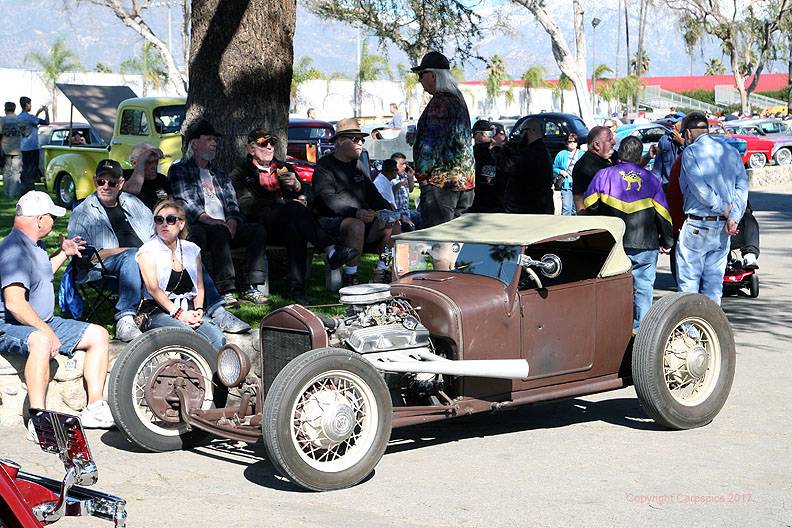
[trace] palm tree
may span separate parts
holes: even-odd
[[[139,57],[131,57],[124,60],[119,66],[120,73],[125,74],[136,74],[142,76],[142,95],[146,97],[149,85],[154,90],[159,90],[168,82],[168,74],[159,52],[150,42],[144,40]]]
[[[404,92],[406,104],[407,118],[410,114],[410,105],[418,83],[418,77],[411,71],[409,67],[402,64],[398,64],[397,69],[399,76],[402,80],[402,84]],[[453,75],[453,68],[452,73]]]
[[[507,72],[504,59],[498,55],[492,55],[487,68],[487,77],[485,83],[485,89],[492,106],[497,110],[497,98],[502,92],[501,86],[502,82],[508,80],[509,76]]]
[[[291,105],[293,110],[297,102],[299,89],[300,85],[306,81],[321,79],[324,77],[322,71],[312,66],[313,59],[311,57],[301,56],[293,65],[290,93]]]
[[[70,71],[81,71],[84,69],[80,62],[76,53],[66,47],[66,42],[64,37],[58,37],[53,44],[48,54],[34,51],[25,55],[25,61],[31,61],[37,65],[41,71],[39,75],[49,90],[52,96],[52,114],[54,119],[57,108],[57,89],[56,84],[61,75],[65,72]]]
[[[650,64],[650,59],[646,51],[647,50],[642,50],[642,57],[640,63],[640,72],[636,71],[638,70],[636,66],[637,58],[637,53],[631,60],[631,65],[632,71],[638,73],[639,77],[643,75],[648,71]]]
[[[717,58],[712,58],[705,63],[705,76],[712,76],[721,75],[725,74],[726,69],[722,62]]]
[[[373,54],[368,51],[368,43],[364,40],[361,47],[361,52],[359,69],[356,76],[355,97],[355,103],[356,115],[360,116],[363,96],[363,83],[367,81],[372,81],[384,78],[393,79],[393,73],[386,58],[377,54]]]
[[[531,99],[531,89],[540,88],[546,86],[544,78],[546,74],[546,69],[540,65],[530,66],[522,75],[521,79],[523,83],[526,105],[526,113],[530,113]]]
[[[461,82],[465,80],[465,75],[464,68],[456,64],[451,67],[450,73],[457,82]]]
[[[693,67],[695,56],[696,47],[700,44],[705,33],[703,24],[695,17],[688,15],[684,15],[680,20],[680,28],[683,34],[683,40],[686,52],[690,58],[690,75],[693,76]]]
[[[571,80],[565,73],[561,73],[556,83],[553,87],[553,91],[556,96],[560,99],[561,111],[563,111],[564,105],[564,93],[567,91],[572,89],[573,85]]]

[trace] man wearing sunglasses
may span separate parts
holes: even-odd
[[[119,278],[118,283],[112,286],[117,287],[118,299],[115,307],[116,339],[127,342],[141,334],[133,319],[142,297],[143,283],[135,256],[139,247],[154,236],[154,230],[151,210],[136,196],[122,191],[125,184],[120,164],[110,159],[98,163],[94,180],[96,192],[90,195],[73,210],[67,229],[71,237],[78,236],[96,249],[106,269]],[[249,330],[249,326],[226,311],[222,305],[222,300],[208,274],[204,273],[207,312],[223,331],[238,333]],[[77,280],[82,283],[101,280],[101,269],[98,264]]]
[[[375,245],[380,255],[390,244],[390,235],[399,233],[398,215],[379,192],[370,177],[369,170],[360,159],[367,133],[362,132],[356,118],[348,118],[338,121],[335,133],[330,139],[336,145],[333,154],[325,156],[318,161],[313,178],[315,197],[314,205],[322,229],[332,237],[341,240],[344,246],[355,249],[358,253],[362,253],[364,244]],[[357,256],[347,262],[343,275],[344,286],[357,284],[357,267],[359,260]],[[387,281],[387,263],[381,259],[372,278],[378,282]]]
[[[320,228],[314,214],[307,206],[308,184],[300,181],[293,166],[274,157],[278,138],[266,130],[256,129],[247,136],[246,159],[231,172],[230,177],[235,189],[240,208],[248,220],[260,223],[266,227],[270,244],[282,244],[286,246],[289,264],[288,280],[291,296],[298,304],[309,305],[311,300],[306,296],[308,267],[307,242],[326,251],[328,264],[334,270],[359,255],[356,249],[334,245],[334,240]]]
[[[685,218],[676,247],[677,279],[680,291],[704,294],[720,304],[722,294],[723,276],[730,245],[729,237],[738,234],[738,224],[745,212],[748,194],[748,178],[737,149],[711,138],[706,116],[698,112],[693,112],[684,119],[682,126],[686,147],[682,153],[681,169],[679,183],[682,194]]]
[[[259,224],[245,221],[238,204],[236,194],[230,179],[225,171],[213,163],[221,136],[207,120],[200,120],[189,126],[185,134],[187,149],[184,158],[171,165],[168,175],[174,199],[181,202],[185,210],[189,227],[189,239],[201,248],[205,264],[211,264],[212,276],[217,287],[224,297],[227,306],[239,306],[234,294],[236,287],[236,273],[231,253],[231,248],[245,248],[248,266],[247,283],[239,294],[239,299],[258,304],[266,304],[269,298],[256,287],[265,283],[267,279],[266,264],[266,230]]]

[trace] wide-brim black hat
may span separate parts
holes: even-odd
[[[191,124],[187,129],[185,133],[185,139],[187,144],[192,140],[198,138],[203,135],[219,137],[223,135],[215,130],[209,121],[202,119]]]
[[[442,53],[435,51],[430,51],[423,57],[419,65],[410,69],[414,72],[419,72],[423,70],[429,69],[450,70],[450,65],[449,61]]]

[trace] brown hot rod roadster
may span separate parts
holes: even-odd
[[[268,314],[260,324],[260,356],[252,359],[232,345],[216,351],[194,333],[165,329],[148,332],[131,343],[115,363],[110,382],[110,402],[116,422],[132,442],[151,451],[168,451],[195,444],[212,435],[253,442],[263,438],[269,458],[277,470],[298,485],[313,490],[331,490],[355,485],[370,473],[386,449],[392,428],[554,399],[602,392],[634,384],[643,409],[659,424],[678,430],[709,424],[723,406],[732,384],[736,352],[729,324],[719,306],[700,294],[668,294],[655,303],[635,337],[632,332],[633,298],[630,263],[621,245],[624,223],[616,218],[471,214],[433,228],[401,235],[395,241],[392,285],[370,284],[341,289],[340,300],[347,313],[336,318],[316,313],[294,304]]]

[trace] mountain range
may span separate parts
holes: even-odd
[[[4,29],[0,37],[0,67],[34,69],[33,63],[24,59],[30,51],[46,52],[57,37],[63,36],[86,68],[93,69],[98,62],[116,69],[123,60],[135,54],[142,42],[141,37],[121,23],[108,8],[93,5],[84,0],[0,0],[0,10],[4,15]],[[509,75],[516,79],[530,66],[541,65],[546,68],[548,78],[557,78],[558,71],[552,56],[549,38],[527,10],[510,2],[484,0],[476,10],[482,17],[482,26],[499,28],[486,31],[475,47],[477,54],[486,58],[496,54],[504,58]],[[337,72],[352,76],[355,70],[358,30],[352,25],[319,19],[299,4],[294,45],[295,57],[312,57],[314,66],[327,73]],[[618,0],[581,0],[585,11],[589,74],[593,64],[608,64],[612,70],[624,73],[627,61],[625,53],[623,19],[618,33]],[[648,75],[688,75],[691,71],[691,57],[685,53],[675,13],[659,8],[649,14],[645,44],[650,60]],[[170,17],[172,48],[177,57],[181,57],[180,29],[181,23],[180,1],[162,0],[145,12],[144,18],[161,39],[169,41],[168,22]],[[574,42],[571,1],[555,0],[547,3],[548,9],[573,46]],[[711,38],[693,56],[692,74],[703,75],[705,60],[715,57],[721,58],[720,48]],[[386,54],[395,73],[397,64],[409,64],[406,55],[391,45],[381,46],[362,30],[362,38],[369,38],[371,52]],[[464,64],[466,80],[483,79],[487,65],[478,59]],[[631,54],[637,49],[637,0],[630,0]],[[596,31],[597,42],[593,50],[591,20],[595,17],[602,20]],[[770,71],[783,71],[781,64],[770,65]],[[618,71],[616,65],[618,38],[620,42]],[[317,47],[317,35],[321,35],[321,48]],[[170,16],[166,5],[173,4]]]

